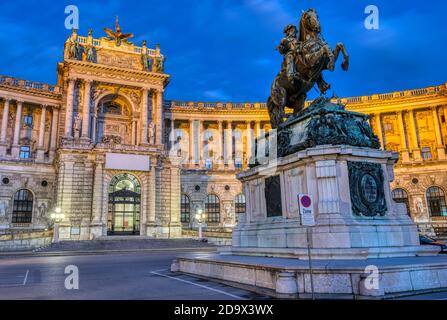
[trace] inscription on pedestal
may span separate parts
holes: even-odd
[[[267,211],[267,217],[278,217],[282,216],[281,190],[280,176],[274,176],[265,179],[265,195]]]

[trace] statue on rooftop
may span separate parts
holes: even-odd
[[[154,58],[153,68],[153,72],[158,73],[164,73],[164,64],[166,60],[164,56],[159,56]]]
[[[121,28],[119,24],[118,15],[116,18],[115,31],[112,31],[112,30],[108,28],[104,28],[105,33],[109,36],[109,39],[115,41],[116,45],[117,46],[121,46],[122,42],[127,43],[129,39],[134,37],[135,36],[131,33],[127,34],[123,34],[121,30]]]
[[[297,28],[291,24],[285,28],[285,36],[282,40],[278,50],[284,57],[284,61],[280,72],[274,80],[271,90],[271,94],[267,102],[272,128],[277,128],[284,122],[286,117],[285,110],[286,107],[293,109],[293,115],[296,116],[304,109],[307,94],[316,84],[319,89],[322,96],[330,89],[330,85],[324,81],[322,74],[324,70],[334,71],[336,62],[341,51],[344,58],[342,65],[342,70],[347,71],[349,67],[349,56],[343,43],[338,43],[333,51],[321,36],[321,27],[317,13],[313,8],[302,13],[299,30],[299,35],[297,38]]]
[[[79,44],[78,39],[77,31],[78,30],[74,29],[73,30],[71,37],[69,38],[67,43],[68,47],[68,58],[71,59],[78,60],[82,60],[82,54],[83,50],[81,45]]]

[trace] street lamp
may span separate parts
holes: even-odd
[[[202,240],[203,240],[203,229],[206,217],[205,213],[204,215],[202,209],[198,209],[195,217],[198,223],[199,227],[199,239]]]
[[[58,242],[59,240],[59,223],[63,220],[65,219],[65,214],[62,213],[62,209],[58,207],[56,207],[54,213],[51,214],[51,218],[54,222],[54,228],[53,233],[54,231],[53,238],[53,242]]]

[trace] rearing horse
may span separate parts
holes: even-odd
[[[273,128],[277,128],[285,120],[285,107],[292,108],[295,116],[304,109],[307,93],[317,84],[322,95],[330,89],[330,85],[325,82],[322,75],[323,70],[334,71],[336,62],[341,51],[344,57],[342,65],[342,70],[347,71],[349,67],[349,56],[343,43],[338,43],[333,51],[321,36],[321,27],[317,13],[314,9],[310,9],[302,14],[299,33],[299,47],[297,51],[294,55],[297,74],[293,80],[289,80],[286,68],[283,68],[274,80],[271,90],[271,95],[268,100],[267,104],[272,126]]]

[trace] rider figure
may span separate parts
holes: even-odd
[[[285,37],[281,41],[280,45],[277,49],[284,57],[283,68],[285,68],[288,80],[292,82],[298,75],[295,64],[295,58],[300,46],[300,42],[297,37],[297,27],[290,24],[285,27],[284,31]]]

